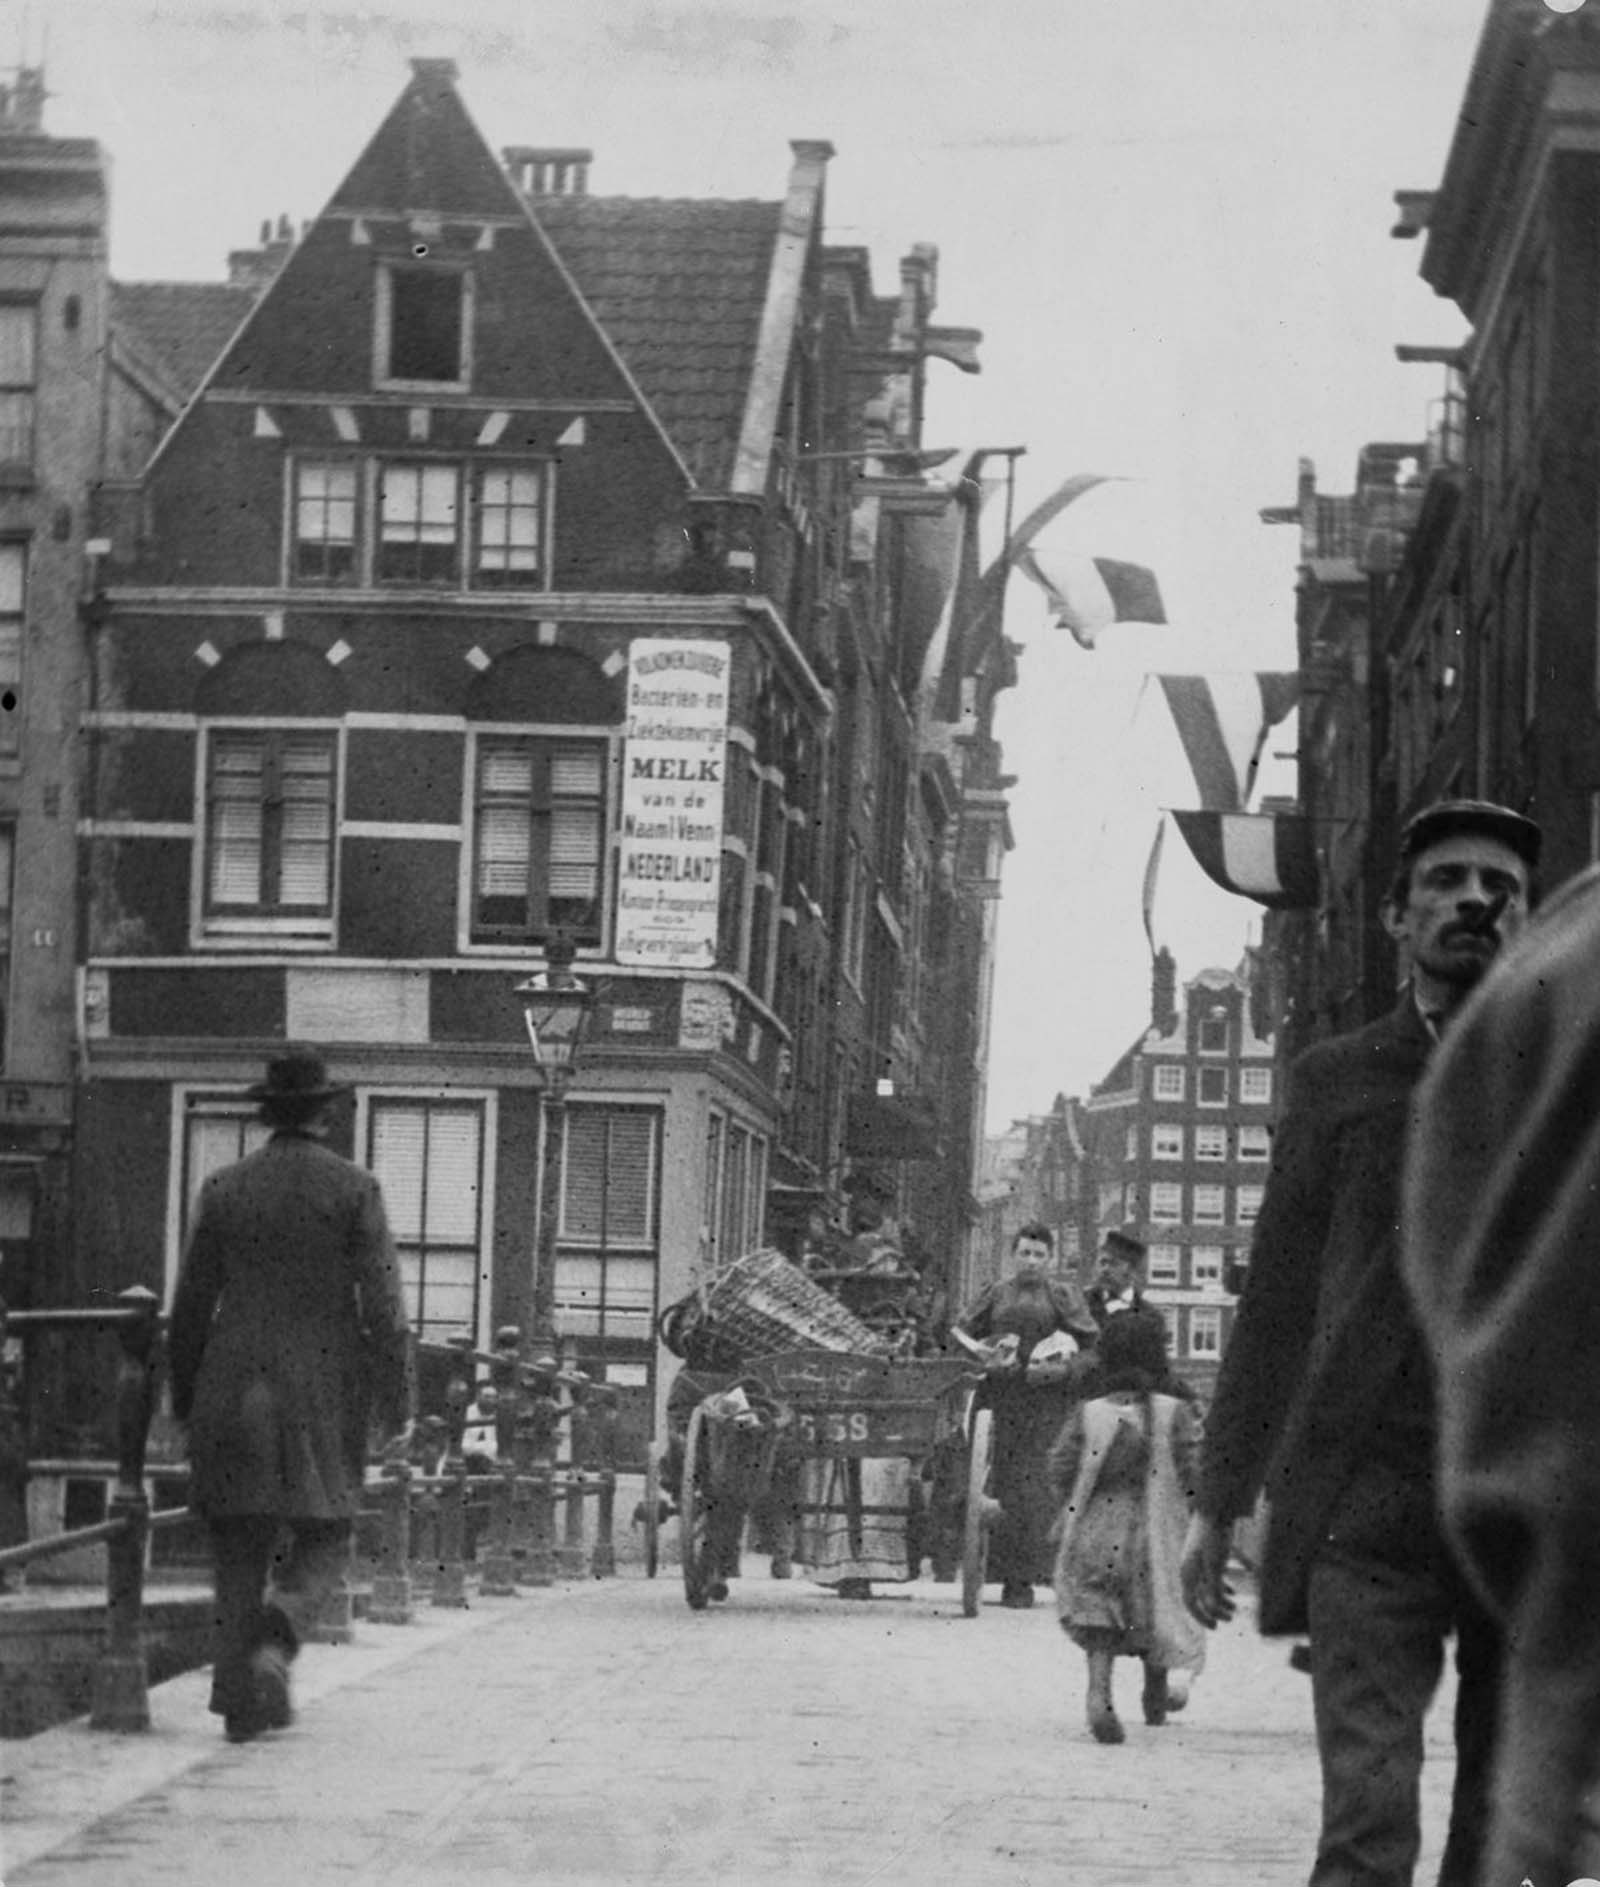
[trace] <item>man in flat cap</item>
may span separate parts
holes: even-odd
[[[1259,1627],[1268,1634],[1308,1635],[1322,1783],[1322,1829],[1311,1887],[1410,1887],[1418,1851],[1422,1723],[1441,1675],[1445,1645],[1454,1634],[1458,1675],[1455,1794],[1439,1887],[1475,1887],[1483,1848],[1486,1790],[1496,1713],[1500,1648],[1496,1627],[1463,1578],[1436,1518],[1434,1389],[1427,1349],[1401,1275],[1398,1230],[1402,1165],[1422,1073],[1440,1033],[1527,916],[1541,835],[1529,819],[1489,802],[1454,800],[1428,807],[1405,828],[1382,920],[1404,955],[1407,981],[1396,1008],[1373,1024],[1310,1048],[1291,1068],[1244,1294],[1208,1417],[1197,1504],[1182,1567],[1186,1598],[1200,1622],[1211,1626],[1234,1612],[1224,1576],[1233,1525],[1266,1489],[1270,1504],[1260,1572]]]
[[[173,1412],[188,1430],[192,1508],[206,1519],[212,1542],[217,1603],[213,1703],[230,1741],[246,1742],[291,1720],[288,1665],[345,1565],[362,1486],[373,1404],[390,1431],[404,1433],[413,1394],[410,1331],[382,1197],[375,1177],[321,1144],[324,1117],[340,1087],[330,1082],[321,1052],[294,1044],[269,1061],[265,1081],[249,1090],[272,1134],[264,1147],[211,1177],[202,1189],[173,1300],[169,1344]]]
[[[1093,1280],[1085,1296],[1096,1323],[1102,1330],[1110,1317],[1124,1311],[1145,1309],[1141,1287],[1148,1248],[1136,1232],[1128,1228],[1113,1228],[1104,1233]]]

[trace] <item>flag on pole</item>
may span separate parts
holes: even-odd
[[[1319,902],[1319,880],[1312,822],[1303,816],[1291,814],[1251,814],[1210,811],[1176,811],[1172,814],[1197,863],[1214,882],[1230,893],[1248,897],[1271,909],[1312,908]]]
[[[1153,929],[1153,912],[1166,826],[1165,815],[1159,817],[1153,841],[1144,872],[1142,892],[1142,911],[1144,927],[1152,957],[1157,953]]]
[[[1299,675],[1293,672],[1232,673],[1158,676],[1194,776],[1202,808],[1223,811],[1240,811],[1248,804],[1269,731],[1286,717],[1299,699]]]
[[[1101,632],[1115,624],[1129,622],[1160,625],[1168,621],[1155,571],[1141,564],[1030,545],[1018,553],[1015,564],[1045,590],[1055,627],[1068,629],[1083,648],[1093,649]]]

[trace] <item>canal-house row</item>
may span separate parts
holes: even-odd
[[[91,1291],[172,1279],[198,1183],[260,1136],[243,1091],[282,1039],[319,1041],[350,1088],[333,1141],[383,1178],[420,1333],[433,1340],[528,1317],[537,1228],[542,1091],[513,988],[565,936],[596,993],[594,1029],[570,1096],[555,1286],[557,1325],[584,1365],[623,1385],[635,1436],[650,1423],[654,1313],[688,1286],[695,1264],[760,1242],[778,1175],[824,1189],[838,1178],[848,1104],[891,1064],[839,1034],[839,951],[864,952],[893,912],[860,863],[885,849],[850,833],[889,798],[845,791],[864,763],[841,749],[839,688],[881,585],[860,575],[865,508],[856,447],[868,425],[899,447],[919,444],[922,372],[930,352],[957,359],[973,337],[927,327],[931,252],[916,252],[896,300],[873,299],[861,254],[821,246],[827,145],[798,142],[782,202],[591,198],[582,151],[489,150],[460,101],[449,61],[417,60],[405,91],[324,211],[264,261],[269,277],[136,483],[107,491],[93,637],[82,855],[89,923],[84,979],[88,1066],[79,1111],[78,1262]],[[942,761],[919,767],[902,739],[894,845],[920,857],[922,899],[946,898],[959,787]],[[180,290],[124,298],[153,332],[182,315]]]

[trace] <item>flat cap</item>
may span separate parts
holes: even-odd
[[[1406,864],[1431,845],[1455,836],[1478,835],[1494,838],[1512,850],[1531,869],[1539,864],[1542,841],[1541,828],[1532,820],[1510,808],[1492,802],[1473,799],[1451,799],[1435,803],[1416,814],[1401,830],[1398,863]]]

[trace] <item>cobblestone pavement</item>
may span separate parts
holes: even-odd
[[[475,1602],[465,1613],[422,1608],[413,1627],[362,1626],[353,1646],[308,1648],[300,1662],[296,1726],[252,1745],[228,1747],[205,1708],[208,1677],[196,1672],[155,1690],[151,1735],[113,1738],[73,1725],[0,1748],[4,1887],[248,1887],[360,1882],[408,1887],[496,1887],[500,1883],[696,1883],[698,1887],[924,1887],[1064,1883],[1069,1887],[1294,1887],[1309,1871],[1318,1801],[1307,1682],[1242,1620],[1216,1636],[1188,1711],[1156,1730],[1139,1719],[1137,1665],[1118,1663],[1126,1745],[1097,1746],[1084,1727],[1081,1658],[1060,1634],[1047,1603],[1021,1613],[990,1604],[968,1622],[952,1586],[883,1587],[871,1603],[848,1603],[804,1582],[772,1583],[756,1560],[726,1605],[691,1614],[672,1571]],[[1433,1879],[1450,1770],[1444,1697],[1431,1722],[1422,1884]]]

